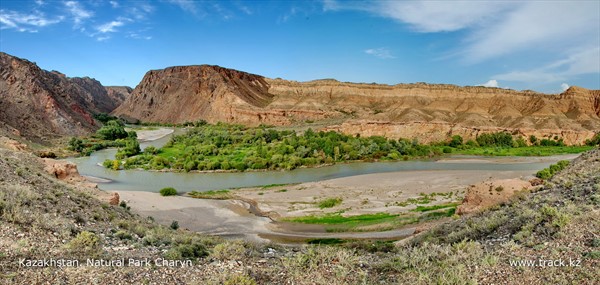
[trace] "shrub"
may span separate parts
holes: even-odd
[[[319,208],[323,209],[326,208],[331,208],[336,206],[342,203],[342,198],[328,198],[318,203]]]
[[[241,259],[244,255],[246,251],[246,249],[241,241],[227,241],[216,245],[213,249],[212,256],[216,259],[224,261],[227,260],[237,260]]]
[[[168,187],[161,189],[159,192],[161,196],[173,196],[178,194],[176,189],[172,187]]]
[[[126,240],[124,239],[130,240],[132,239],[132,235],[126,231],[122,230],[120,230],[115,233],[115,237],[116,237],[122,240]]]
[[[99,237],[95,234],[87,231],[82,231],[74,238],[67,244],[67,248],[71,253],[85,255],[97,255],[101,249],[100,241]]]
[[[480,146],[501,146],[512,147],[513,145],[513,139],[511,134],[506,132],[500,132],[496,133],[486,133],[479,135],[476,139],[476,140]]]
[[[180,227],[179,226],[178,221],[174,221],[176,220],[172,221],[171,225],[170,226],[171,229],[176,230]]]
[[[592,146],[599,145],[600,145],[600,133],[597,133],[592,139],[586,140],[586,145]]]
[[[224,283],[224,285],[256,285],[257,283],[250,277],[244,275],[236,274],[237,275],[230,276]]]
[[[96,130],[96,135],[101,138],[104,139],[109,140],[113,140],[126,138],[128,137],[128,133],[126,132],[122,123],[116,120],[112,120],[107,122],[104,126],[97,131]]]
[[[546,168],[537,172],[535,176],[541,179],[545,179],[544,180],[548,179],[553,175],[549,172],[551,171],[547,168]]]
[[[68,145],[69,143],[68,149],[79,152],[83,152],[82,151],[85,147],[82,140],[78,138],[74,137],[72,137],[69,142]]]
[[[455,135],[453,136],[452,137],[450,143],[449,141],[449,146],[455,148],[463,144],[463,138],[459,135]]]

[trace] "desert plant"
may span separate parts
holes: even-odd
[[[100,238],[95,234],[88,231],[82,231],[74,238],[68,243],[66,247],[71,253],[81,255],[97,256],[101,249]]]
[[[172,221],[171,225],[170,226],[171,229],[176,230],[180,227],[179,226],[178,221],[174,221],[176,220]]]
[[[327,198],[329,199],[322,200],[322,201],[318,203],[318,207],[322,209],[327,208],[331,208],[336,206],[342,203],[342,198]]]
[[[238,260],[244,256],[246,249],[241,241],[227,241],[217,245],[213,248],[212,257],[219,260]]]

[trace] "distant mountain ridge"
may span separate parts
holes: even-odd
[[[576,87],[572,87],[561,94],[551,95],[529,91],[520,91],[483,87],[460,87],[455,85],[422,83],[389,85],[339,82],[331,79],[302,82],[266,78],[262,76],[210,65],[179,66],[149,71],[125,102],[115,110],[113,114],[141,121],[167,123],[179,123],[201,120],[212,122],[226,122],[253,125],[265,124],[283,126],[318,122],[323,129],[336,130],[351,134],[372,135],[382,135],[394,138],[417,138],[425,142],[443,140],[454,134],[459,134],[466,138],[475,138],[480,132],[508,131],[517,135],[545,137],[561,136],[568,144],[578,144],[593,136],[600,128],[600,91]]]
[[[35,142],[46,142],[54,138],[65,136],[82,135],[94,130],[98,127],[93,118],[93,114],[100,113],[111,113],[127,96],[127,88],[121,87],[113,87],[105,88],[97,80],[87,77],[80,78],[76,77],[70,78],[59,72],[55,71],[50,72],[40,69],[35,63],[0,52],[0,131],[17,136],[22,136]]]

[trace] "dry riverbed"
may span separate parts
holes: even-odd
[[[369,174],[346,177],[322,181],[270,187],[260,187],[240,189],[232,191],[236,196],[255,201],[260,209],[264,212],[270,212],[273,217],[285,218],[341,212],[343,216],[380,213],[388,213],[393,214],[406,212],[414,209],[419,205],[435,205],[462,201],[466,187],[472,184],[488,180],[515,178],[529,179],[532,171],[480,171],[464,170],[450,171],[409,171]],[[331,198],[339,198],[340,203],[330,208],[321,208],[319,203]]]

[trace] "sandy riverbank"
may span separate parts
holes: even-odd
[[[139,141],[141,142],[152,141],[157,140],[174,132],[174,129],[168,128],[157,128],[159,129],[143,130],[145,129],[137,130],[136,129],[137,136]]]
[[[234,194],[243,198],[256,201],[259,208],[265,212],[272,212],[273,216],[288,217],[323,214],[337,212],[343,210],[345,215],[354,215],[385,212],[390,213],[396,213],[405,212],[415,208],[414,204],[403,206],[398,204],[412,198],[418,198],[421,194],[444,193],[452,192],[454,194],[447,196],[437,195],[430,204],[437,204],[462,200],[466,187],[472,184],[489,180],[515,178],[529,179],[532,171],[478,171],[466,170],[444,171],[408,171],[359,175],[328,180],[267,188],[246,188],[233,191]],[[331,197],[342,198],[342,204],[331,208],[321,209],[317,206],[318,202]]]

